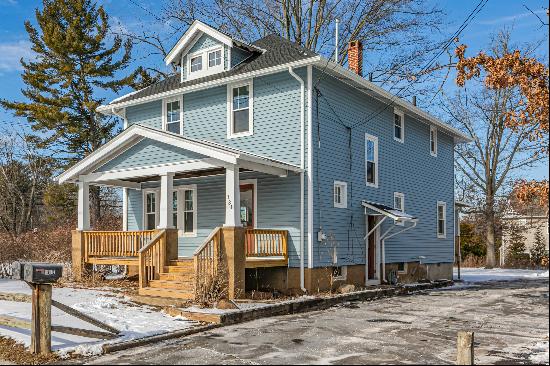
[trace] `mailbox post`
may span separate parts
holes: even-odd
[[[51,351],[51,316],[52,294],[52,284],[56,282],[62,275],[62,265],[42,263],[25,263],[15,262],[13,270],[14,278],[25,281],[32,289],[32,309],[31,332],[31,353],[49,354]]]

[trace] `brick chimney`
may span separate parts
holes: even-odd
[[[348,49],[348,65],[349,69],[357,74],[362,77],[363,55],[363,49],[362,42],[357,40],[349,42]]]

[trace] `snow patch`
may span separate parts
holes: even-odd
[[[495,269],[475,268],[461,268],[461,279],[465,282],[475,282],[502,281],[511,281],[525,279],[538,279],[549,278],[548,271],[538,270],[510,269],[494,268]],[[454,279],[458,280],[458,272],[455,267],[454,275]]]

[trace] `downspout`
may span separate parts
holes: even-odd
[[[304,80],[295,73],[292,67],[289,66],[288,70],[291,76],[293,76],[300,84],[301,96],[300,111],[301,141],[300,164],[302,170],[300,174],[300,226],[300,287],[303,292],[307,292],[305,284],[304,239],[304,200],[304,175],[305,161],[304,163],[305,155],[305,141],[304,137],[305,121],[304,115],[305,111],[305,85]]]
[[[382,266],[382,279],[384,283],[386,281],[385,274],[385,263],[386,265],[385,256],[385,240],[389,239],[397,235],[416,227],[418,221],[414,220],[412,225],[401,230],[390,235],[388,235],[389,233],[393,228],[393,226],[388,229],[382,236],[380,239],[381,243]]]

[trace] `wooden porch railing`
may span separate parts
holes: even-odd
[[[139,250],[139,282],[140,288],[148,287],[150,281],[152,280],[159,279],[159,275],[163,268],[167,264],[166,253],[166,230],[161,230],[153,237],[150,240],[144,247]]]
[[[149,242],[156,232],[155,230],[148,230],[146,231],[87,231],[83,232],[85,259],[87,262],[90,257],[137,257],[140,250]]]
[[[215,278],[219,275],[218,271],[220,270],[222,263],[222,256],[223,252],[222,245],[222,228],[218,227],[217,226],[203,243],[194,253],[195,281],[195,292],[196,298],[200,296],[201,292],[208,291],[207,287],[211,286]]]
[[[287,242],[288,230],[257,229],[246,229],[245,240],[246,257],[281,257],[288,258]]]

